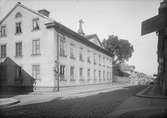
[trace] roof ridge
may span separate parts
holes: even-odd
[[[54,22],[52,21],[56,21],[52,19],[43,15],[44,14],[41,14],[35,10],[31,9],[28,7],[24,5],[20,2],[17,2],[12,9],[8,12],[6,16],[5,15],[3,19],[2,17],[2,21],[1,19],[0,24],[4,23],[3,22],[14,10],[15,9],[19,6],[30,11],[31,12],[36,14],[48,20]]]

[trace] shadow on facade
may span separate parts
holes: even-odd
[[[3,95],[3,94],[7,94],[7,92],[9,96],[9,94],[12,95],[8,97],[10,97],[16,95],[21,94],[25,94],[33,91],[33,86],[35,81],[34,81],[35,79],[29,74],[20,66],[16,64],[13,60],[7,57],[2,64],[1,62],[0,65],[0,97],[4,96]]]

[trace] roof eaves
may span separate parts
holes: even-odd
[[[76,40],[80,42],[85,43],[91,47],[95,48],[101,51],[109,56],[113,57],[113,54],[112,54],[108,51],[103,48],[96,45],[85,38],[86,37],[81,36],[77,33],[63,25],[55,21],[54,22],[48,23],[46,25],[47,28],[52,28],[53,26],[56,30],[57,29],[58,32],[62,33],[66,33],[67,35],[67,33],[76,38],[73,39]]]

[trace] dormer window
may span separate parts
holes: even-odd
[[[23,16],[22,15],[20,12],[17,12],[15,16],[15,18],[19,18]]]
[[[1,26],[0,35],[0,37],[5,37],[6,35],[6,26]]]
[[[39,30],[39,18],[36,18],[32,20],[33,31],[34,30]]]
[[[21,24],[21,22],[17,22],[16,25],[16,34],[22,33]]]

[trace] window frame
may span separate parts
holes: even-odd
[[[22,56],[23,50],[22,52],[23,49],[22,42],[16,42],[15,45],[15,50],[16,54],[15,52],[15,57],[22,57],[23,55]],[[21,45],[22,46],[19,45],[20,43]],[[19,47],[18,48],[18,46],[19,46]]]
[[[6,25],[2,25],[0,29],[0,37],[6,37],[7,36],[6,27],[7,29]]]
[[[32,55],[35,56],[41,55],[41,46],[40,39],[33,39],[32,42]]]
[[[21,34],[22,32],[22,26],[21,28],[22,22],[16,22],[16,30],[15,34]]]
[[[1,46],[0,49],[0,58],[6,58],[7,56],[7,44],[4,44],[0,45]]]
[[[40,18],[35,18],[33,19],[32,20],[32,31],[35,31],[40,30],[39,19]]]
[[[41,71],[40,68],[41,68],[40,65],[41,64],[36,64],[32,65],[32,77],[36,80],[41,80],[41,72],[39,71]]]

